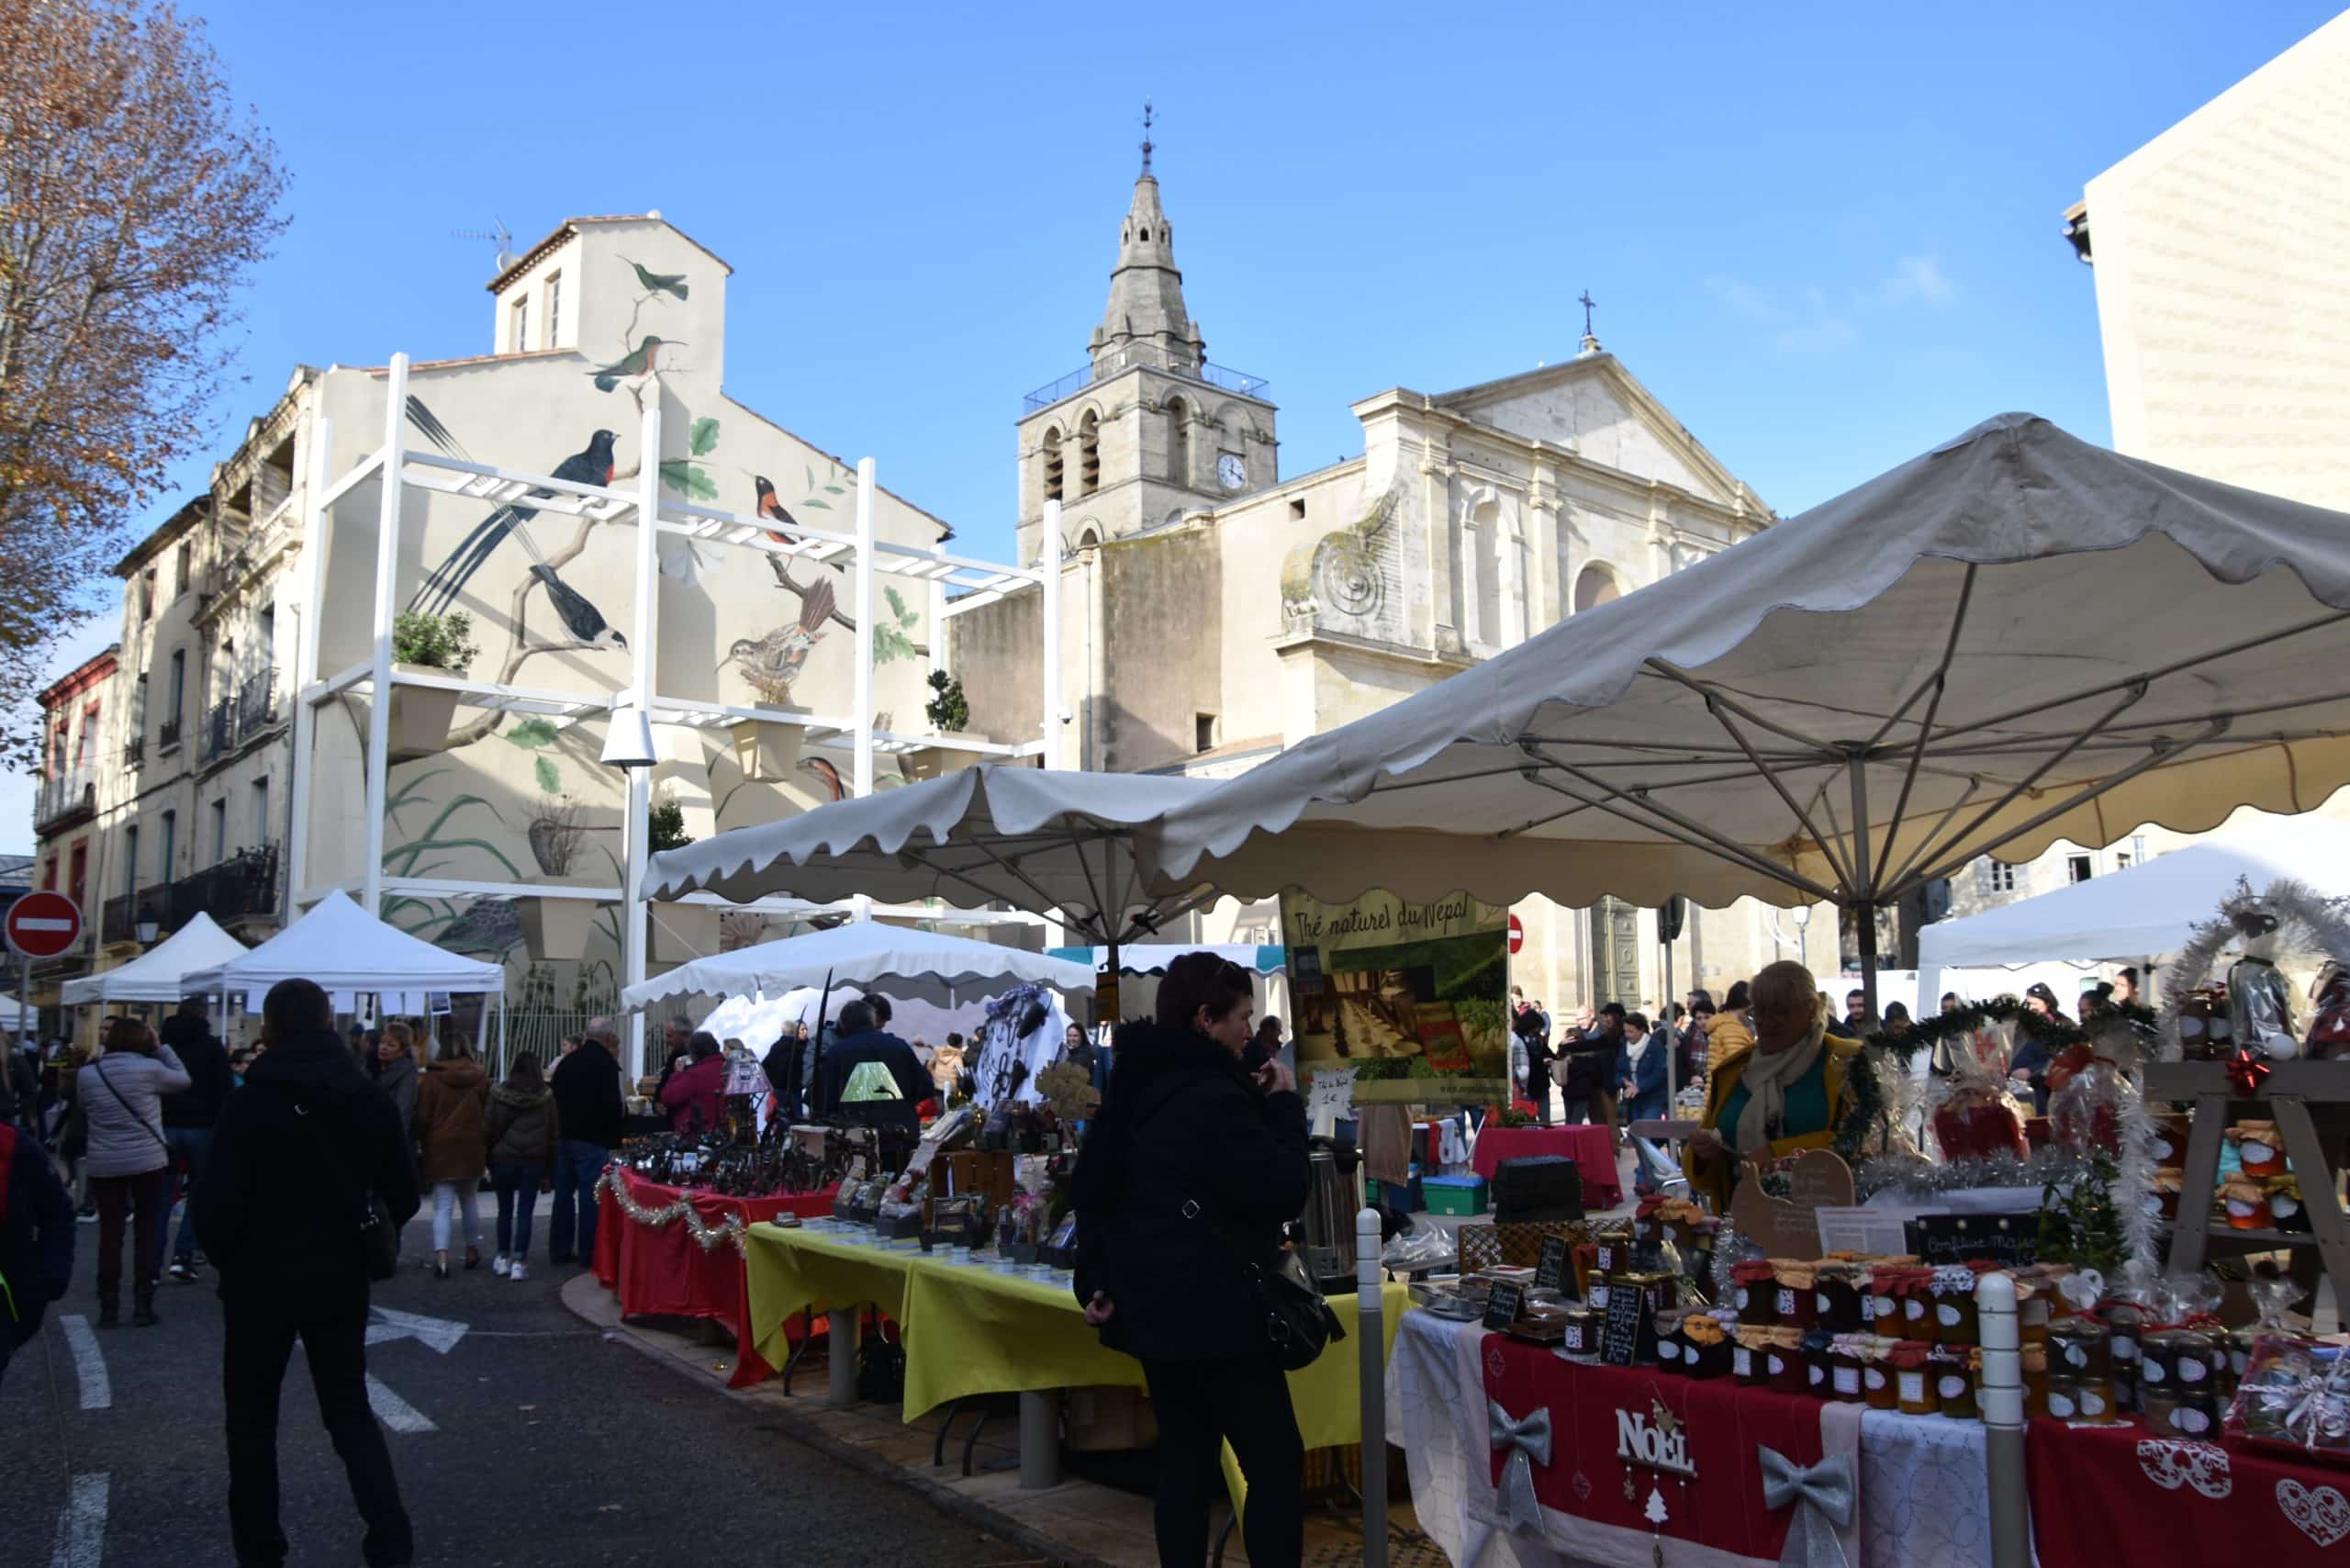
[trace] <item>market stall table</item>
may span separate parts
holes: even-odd
[[[2267,1567],[2344,1561],[2350,1532],[2350,1474],[2339,1466],[2253,1448],[2154,1436],[2135,1422],[2087,1428],[2042,1417],[2031,1423],[2025,1451],[2036,1555],[2042,1563],[2104,1562],[2118,1563],[2255,1562]]]
[[[1614,1208],[1624,1201],[1611,1131],[1596,1126],[1552,1127],[1504,1127],[1490,1125],[1480,1133],[1473,1147],[1472,1162],[1475,1174],[1490,1182],[1503,1159],[1558,1155],[1573,1159],[1582,1173],[1585,1208],[1594,1214]]]
[[[1388,1372],[1389,1435],[1405,1451],[1417,1520],[1452,1562],[1497,1568],[1535,1568],[1566,1559],[1646,1568],[1655,1561],[1729,1565],[1779,1562],[1794,1509],[1770,1510],[1763,1502],[1758,1447],[1766,1445],[1805,1467],[1835,1451],[1855,1459],[1860,1495],[1853,1525],[1837,1533],[1849,1562],[1921,1568],[1986,1568],[1991,1561],[1983,1427],[1977,1422],[1876,1411],[1658,1371],[1570,1363],[1547,1349],[1416,1310],[1405,1314]],[[1539,1520],[1514,1532],[1499,1493],[1505,1455],[1494,1447],[1490,1400],[1520,1423],[1539,1408],[1550,1416],[1550,1462],[1529,1465]],[[1689,1473],[1651,1468],[1618,1458],[1634,1417],[1641,1432],[1669,1424]],[[1651,1492],[1661,1500],[1662,1525],[1650,1519]],[[2089,1561],[2042,1554],[2046,1562]]]
[[[730,1387],[744,1387],[770,1376],[801,1330],[798,1324],[777,1324],[772,1358],[756,1347],[742,1251],[732,1238],[719,1238],[704,1248],[683,1212],[658,1225],[639,1220],[627,1211],[663,1213],[685,1200],[705,1234],[725,1226],[730,1216],[744,1226],[787,1215],[807,1216],[830,1213],[835,1190],[761,1197],[739,1197],[661,1184],[622,1166],[612,1166],[599,1185],[599,1216],[593,1269],[599,1282],[616,1293],[623,1316],[661,1316],[723,1322],[735,1332],[737,1353]]]
[[[902,1416],[909,1422],[950,1401],[982,1394],[1021,1393],[1024,1484],[1048,1484],[1057,1434],[1049,1394],[1069,1387],[1145,1384],[1140,1362],[1101,1346],[1063,1277],[1046,1279],[1000,1273],[985,1262],[964,1264],[856,1235],[758,1226],[749,1231],[745,1270],[752,1319],[773,1327],[754,1349],[770,1360],[783,1352],[782,1324],[810,1308],[834,1311],[835,1337],[853,1331],[844,1307],[875,1305],[898,1323],[906,1356]],[[1357,1353],[1348,1342],[1333,1347],[1305,1370],[1289,1374],[1292,1400],[1307,1449],[1354,1443],[1361,1436]],[[1403,1286],[1391,1284],[1382,1294],[1388,1350],[1408,1296]],[[1351,1334],[1358,1319],[1353,1296],[1332,1296],[1329,1304]]]

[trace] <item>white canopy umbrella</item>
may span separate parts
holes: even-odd
[[[1206,951],[1261,976],[1281,973],[1285,970],[1286,958],[1284,946],[1236,943],[1166,944],[1136,944],[1118,949],[1115,956],[1122,974],[1141,976],[1163,973],[1177,958],[1192,952]],[[1110,962],[1111,949],[1103,946],[1075,946],[1049,947],[1048,954],[1089,965],[1098,972]]]
[[[186,993],[181,982],[188,972],[229,964],[247,951],[245,945],[221,929],[207,913],[198,912],[171,937],[132,960],[106,971],[65,981],[62,989],[62,1002],[69,1006],[121,1002],[160,1002],[176,1001]]]
[[[2246,802],[2282,812],[2311,809],[2350,774],[2350,517],[2188,476],[2094,447],[2031,415],[2006,415],[1707,561],[1572,619],[1382,711],[1312,739],[1169,815],[1158,834],[1161,886],[1261,896],[1294,886],[1335,901],[1382,887],[1413,899],[1462,890],[1498,903],[1538,891],[1572,906],[1608,894],[1649,904],[1679,893],[1717,907],[1745,894],[1788,904],[1825,899],[1858,912],[1864,974],[1875,972],[1874,911],[1987,853],[2021,861],[2061,837],[2098,846],[2145,821],[2199,831]]]
[[[2227,838],[2190,845],[2130,868],[1964,918],[1925,925],[1919,932],[1919,968],[2023,964],[2041,960],[2128,961],[2177,951],[2187,945],[2196,925],[2210,920],[2242,879],[2257,893],[2282,878],[2298,880],[2324,897],[2350,897],[2350,827],[2321,818],[2259,819],[2227,829]]]
[[[822,1014],[836,1014],[841,1006],[860,997],[860,991],[844,986],[826,991],[815,986],[800,986],[772,996],[744,993],[730,996],[704,1016],[697,1026],[722,1042],[736,1038],[755,1049],[763,1049],[779,1037],[785,1027],[804,1022],[813,1025]]]
[[[979,765],[923,783],[830,804],[773,823],[737,829],[652,857],[647,887],[659,899],[707,889],[738,902],[782,892],[822,902],[863,894],[896,903],[934,898],[963,907],[1002,905],[1061,918],[1091,943],[1128,943],[1214,895],[1204,890],[1158,889],[1151,875],[1151,833],[1169,811],[1214,790],[1215,782],[1177,776],[1052,771],[1006,765]]]
[[[873,986],[890,981],[912,984],[917,994],[1010,982],[1036,981],[1062,991],[1091,989],[1094,978],[1090,967],[1016,948],[879,922],[859,922],[701,958],[624,990],[621,1004],[631,1012],[677,995],[754,996],[781,992],[815,982]]]
[[[263,992],[283,979],[308,979],[332,992],[504,992],[505,974],[501,965],[465,958],[420,939],[365,913],[342,891],[333,890],[285,930],[226,962],[183,974],[182,993]]]

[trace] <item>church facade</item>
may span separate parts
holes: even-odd
[[[1225,776],[1424,689],[1553,624],[1751,536],[1775,515],[1587,330],[1572,360],[1437,394],[1392,386],[1351,405],[1363,431],[1361,455],[1290,477],[1280,472],[1276,408],[1266,382],[1216,366],[1187,304],[1158,183],[1146,162],[1119,228],[1108,302],[1083,369],[1029,396],[1018,425],[1019,560],[1037,561],[1046,501],[1061,503],[1064,587],[1060,644],[1064,766]],[[1623,906],[1569,912],[1535,899],[1517,911],[1528,930],[1516,978],[1556,1010],[1613,999],[1652,1002],[1664,995],[1652,915]],[[974,729],[1030,734],[1038,721],[1041,596],[1030,591],[953,620],[949,658],[971,701]],[[1798,957],[1799,928],[1753,906],[1705,914],[1675,950],[1676,986],[1725,983],[1777,957]],[[1225,908],[1202,918],[1201,939],[1274,939],[1272,910]],[[1813,935],[1818,969],[1835,971],[1832,913]]]

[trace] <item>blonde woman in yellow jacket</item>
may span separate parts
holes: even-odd
[[[1725,1060],[1710,1074],[1702,1129],[1688,1141],[1685,1163],[1694,1189],[1710,1194],[1724,1214],[1739,1173],[1750,1162],[1759,1163],[1809,1149],[1830,1148],[1849,1110],[1848,1089],[1851,1065],[1861,1050],[1860,1042],[1827,1036],[1815,984],[1804,965],[1785,960],[1767,967],[1755,977],[1751,989],[1755,1042]]]
[[[1709,1076],[1734,1052],[1751,1047],[1756,1039],[1749,1025],[1749,1014],[1751,1005],[1749,982],[1742,980],[1731,985],[1721,1008],[1714,1016],[1707,1032],[1707,1069]]]

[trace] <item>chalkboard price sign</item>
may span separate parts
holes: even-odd
[[[1649,1293],[1636,1287],[1610,1289],[1601,1347],[1601,1359],[1604,1364],[1628,1367],[1654,1359],[1654,1333]]]
[[[1562,1236],[1548,1236],[1542,1241],[1536,1269],[1535,1282],[1538,1288],[1556,1290],[1564,1288],[1570,1242]]]
[[[1927,1215],[1908,1223],[1910,1249],[1926,1264],[1943,1264],[1984,1260],[2007,1267],[2021,1267],[2036,1261],[2039,1229],[2036,1215]]]
[[[1493,1285],[1482,1326],[1490,1330],[1499,1331],[1507,1329],[1517,1318],[1523,1304],[1523,1288],[1516,1282],[1503,1282]]]

